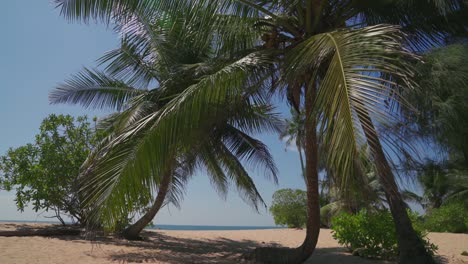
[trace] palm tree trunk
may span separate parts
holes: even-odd
[[[400,193],[391,168],[386,158],[380,141],[378,137],[377,132],[367,111],[363,110],[362,112],[358,112],[358,116],[361,122],[363,130],[375,159],[378,176],[379,181],[383,188],[393,219],[396,228],[398,244],[400,254],[399,259],[399,264],[412,264],[435,263],[433,259],[426,250],[422,240],[417,235],[413,227],[406,210],[406,205],[403,200]]]
[[[316,128],[317,126],[317,119],[313,114],[314,103],[316,95],[315,87],[310,87],[307,83],[305,87],[309,87],[305,100],[306,115],[305,128],[305,146],[304,150],[305,158],[305,179],[307,195],[307,211],[306,236],[302,245],[297,248],[282,248],[260,247],[249,253],[244,256],[247,260],[253,260],[257,263],[280,264],[286,263],[291,264],[302,263],[308,259],[314,251],[317,243],[320,230],[320,212],[318,164],[318,145]]]
[[[306,238],[303,243],[299,248],[301,251],[301,262],[307,260],[314,251],[317,243],[320,230],[319,178],[318,175],[318,147],[316,127],[317,127],[317,120],[313,110],[316,94],[315,86],[307,84],[306,87],[305,108],[306,112],[305,131],[305,141],[306,176],[307,206]]]
[[[140,234],[143,229],[152,221],[162,206],[164,201],[171,182],[172,176],[172,170],[168,170],[164,175],[159,186],[158,192],[155,200],[153,204],[149,210],[136,222],[128,227],[122,232],[122,236],[127,239],[132,240],[136,240],[140,238],[139,234]]]

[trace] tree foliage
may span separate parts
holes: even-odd
[[[380,137],[379,127],[396,123],[400,116],[396,109],[405,103],[400,94],[400,89],[413,87],[412,79],[414,73],[408,60],[416,57],[409,50],[422,51],[433,45],[444,44],[455,36],[466,32],[466,0],[436,0],[414,1],[401,0],[383,1],[358,0],[348,1],[328,1],[322,0],[298,1],[207,0],[195,1],[173,0],[56,0],[63,15],[71,20],[99,19],[107,23],[126,20],[136,12],[151,19],[175,13],[187,19],[185,25],[195,34],[187,34],[186,38],[204,46],[208,42],[213,43],[214,50],[242,51],[243,56],[207,78],[203,78],[175,100],[164,114],[153,118],[160,125],[146,140],[148,148],[143,148],[134,154],[140,162],[133,163],[143,174],[151,171],[150,164],[143,158],[151,156],[152,160],[163,156],[172,141],[184,141],[186,132],[198,121],[214,112],[223,112],[224,107],[236,101],[236,96],[252,86],[247,80],[262,80],[269,86],[269,90],[284,95],[297,110],[305,109],[305,154],[308,215],[306,238],[304,244],[289,254],[283,254],[285,259],[267,258],[264,262],[301,262],[306,260],[315,248],[320,229],[318,182],[318,139],[325,145],[326,164],[341,178],[340,185],[344,191],[353,178],[364,175],[359,171],[362,164],[357,157],[361,146],[366,144],[370,146],[368,158],[376,163],[377,175],[383,187],[399,233],[401,263],[432,263],[431,259],[413,230],[383,146],[401,146],[402,138]],[[140,33],[140,27],[129,28],[133,36]],[[161,158],[158,167],[163,167],[165,160]],[[217,37],[207,39],[206,32]],[[255,254],[262,257],[269,254]]]
[[[99,60],[107,65],[103,71],[86,69],[68,79],[50,93],[50,102],[55,103],[71,103],[93,108],[108,108],[121,111],[114,113],[100,123],[110,134],[89,157],[84,164],[84,176],[80,181],[84,204],[90,207],[93,220],[111,229],[143,193],[155,201],[160,200],[177,205],[183,196],[187,182],[198,168],[207,173],[214,188],[223,198],[232,184],[237,189],[242,198],[256,209],[264,203],[250,175],[248,170],[262,170],[265,176],[276,181],[277,170],[267,146],[252,136],[259,132],[278,132],[280,123],[271,106],[266,103],[265,95],[254,89],[262,83],[255,78],[244,78],[243,68],[256,67],[255,62],[245,59],[242,54],[234,54],[229,58],[216,58],[211,42],[202,47],[185,38],[195,32],[185,27],[187,18],[180,18],[175,13],[149,20],[135,13],[131,21],[126,21],[119,25],[122,32],[122,46],[106,54]],[[141,30],[137,36],[125,34],[127,27],[137,27]],[[251,85],[253,90],[237,94],[242,85]],[[239,73],[227,83],[222,77],[233,72]],[[228,85],[235,91],[228,92],[212,87]],[[162,182],[165,175],[169,177],[164,183],[171,185],[163,188]],[[214,39],[213,33],[207,32],[206,39]],[[222,105],[223,111],[216,110]],[[219,99],[227,101],[220,104]]]
[[[423,226],[426,229],[431,232],[440,232],[463,233],[468,233],[468,215],[467,204],[459,202],[453,202],[444,205],[439,208],[433,209],[425,216]]]
[[[468,168],[468,114],[468,73],[468,44],[456,44],[433,50],[424,55],[424,62],[417,65],[418,73],[417,80],[422,88],[408,92],[408,98],[415,107],[419,110],[419,114],[415,117],[415,123],[419,128],[418,132],[424,136],[430,137],[433,139],[448,152],[449,158],[453,161],[458,161]]]
[[[416,79],[421,89],[407,90],[405,96],[412,105],[417,108],[419,113],[411,112],[409,116],[413,126],[407,131],[408,136],[415,136],[418,140],[422,138],[428,143],[435,154],[429,159],[416,166],[416,173],[424,192],[422,197],[414,197],[428,210],[439,207],[448,202],[456,200],[468,201],[468,114],[468,59],[468,44],[454,44],[432,50],[423,55],[423,63],[418,63]]]
[[[303,156],[303,152],[305,148],[305,132],[304,127],[305,117],[304,112],[298,112],[291,108],[291,119],[285,119],[285,125],[279,136],[281,140],[285,140],[288,147],[294,142],[296,148],[298,153],[301,167],[301,175],[305,180],[305,168]]]
[[[307,195],[305,191],[297,189],[296,190],[290,189],[280,189],[273,194],[273,199],[272,204],[269,210],[274,217],[275,224],[280,225],[285,225],[291,228],[301,228],[305,226],[307,215]]]
[[[392,223],[392,216],[388,210],[371,211],[362,210],[356,214],[343,213],[337,216],[332,219],[332,229],[333,237],[342,245],[348,248],[353,254],[369,258],[395,259],[398,255],[397,239],[395,227]],[[426,235],[421,229],[416,229],[417,235],[424,243],[429,252],[433,255],[438,246],[430,243],[425,237]],[[417,216],[414,212],[409,214],[413,223],[417,222]],[[419,225],[413,225],[417,228]]]
[[[17,148],[10,148],[5,155],[0,158],[0,188],[16,192],[16,204],[18,209],[22,211],[28,204],[32,204],[32,208],[37,212],[43,210],[47,211],[51,210],[60,221],[64,223],[63,215],[69,216],[74,220],[79,222],[83,220],[84,215],[80,207],[77,191],[77,183],[80,167],[89,154],[90,150],[94,148],[99,140],[99,136],[95,131],[86,116],[74,117],[67,115],[56,115],[52,114],[42,121],[34,142]]]
[[[423,196],[416,199],[426,210],[429,210],[438,208],[445,204],[455,201],[463,201],[468,204],[468,175],[465,168],[451,168],[443,162],[427,161],[418,172],[418,180],[423,189]]]

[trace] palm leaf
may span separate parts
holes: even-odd
[[[381,25],[355,30],[341,30],[314,36],[291,50],[291,60],[286,75],[288,79],[295,79],[304,74],[312,68],[315,72],[310,81],[312,83],[319,82],[320,86],[315,104],[317,110],[323,111],[320,131],[327,155],[328,167],[333,169],[337,175],[343,176],[341,186],[346,190],[347,183],[353,175],[365,175],[360,171],[363,166],[358,159],[359,150],[363,144],[375,142],[377,138],[366,138],[363,133],[363,129],[374,127],[374,122],[385,124],[398,121],[398,116],[390,111],[388,107],[389,98],[400,104],[405,104],[396,89],[398,84],[393,80],[399,80],[408,86],[413,87],[409,79],[413,74],[410,66],[405,63],[402,58],[412,57],[402,46],[402,34],[397,27],[388,25]],[[372,119],[363,119],[362,115],[370,115]],[[320,67],[325,67],[324,74],[320,74]],[[386,79],[385,76],[394,76]]]
[[[87,108],[95,108],[100,109],[107,108],[119,110],[123,108],[126,103],[132,98],[147,92],[144,90],[134,88],[124,82],[114,78],[104,73],[97,70],[93,71],[85,68],[83,71],[75,75],[64,83],[57,86],[49,95],[49,101],[54,104],[62,103],[79,104]]]
[[[154,59],[152,54],[145,50],[143,51],[138,51],[136,45],[129,43],[127,40],[123,39],[121,43],[121,47],[105,53],[105,55],[98,59],[98,63],[105,66],[105,72],[116,79],[123,80],[132,85],[136,85],[140,87],[148,87],[153,82],[158,80],[158,73],[154,64]]]
[[[270,63],[268,54],[252,54],[235,62],[202,79],[196,84],[191,86],[173,98],[159,110],[143,117],[123,130],[109,141],[105,148],[96,155],[97,159],[92,163],[94,168],[91,172],[95,175],[84,182],[81,188],[85,206],[96,208],[94,217],[103,217],[112,221],[116,221],[120,213],[126,211],[121,208],[126,202],[137,199],[141,188],[146,189],[157,186],[164,168],[171,156],[166,153],[177,153],[178,146],[194,147],[194,138],[203,137],[203,127],[209,127],[220,118],[224,118],[232,114],[224,110],[227,105],[233,105],[246,99],[237,92],[243,87],[248,79],[246,73],[256,74],[263,69],[263,65]],[[241,168],[235,166],[239,165],[235,160],[226,158],[223,165],[213,161],[211,167],[214,175],[222,178],[218,181],[221,191],[225,191],[223,185],[230,176],[236,184],[241,185],[240,191],[245,190],[246,197],[255,204],[261,201],[256,195],[256,189],[252,189],[252,183]],[[229,171],[228,175],[224,174],[223,168]],[[235,175],[243,176],[238,180]],[[97,213],[101,210],[106,212]]]
[[[362,14],[356,18],[358,23],[364,22],[367,25],[374,25],[384,23],[392,24],[401,26],[403,31],[408,34],[407,43],[413,50],[419,51],[423,51],[435,46],[445,44],[447,40],[450,36],[464,34],[468,21],[466,17],[468,5],[464,0],[424,0],[412,1],[403,0],[393,1],[384,5],[375,1],[358,0],[358,9]]]

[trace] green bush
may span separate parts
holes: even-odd
[[[398,248],[395,227],[390,213],[386,210],[375,212],[369,212],[362,210],[357,214],[353,215],[346,213],[340,214],[332,219],[332,229],[333,237],[342,245],[346,247],[355,254],[364,257],[386,259],[395,259],[398,255]],[[426,234],[417,229],[418,234],[424,241],[429,252],[433,254],[437,247],[424,239]],[[417,214],[409,214],[413,221],[416,219]]]
[[[462,233],[468,233],[468,212],[465,207],[463,203],[451,203],[440,207],[441,208],[433,209],[431,211],[425,218],[424,225],[423,223],[424,228],[431,232],[439,232]]]
[[[305,191],[297,189],[296,190],[288,189],[282,189],[277,191],[273,194],[273,198],[272,205],[270,208],[270,212],[274,217],[275,224],[280,225],[285,225],[291,228],[300,228],[305,226],[307,218],[307,195]]]

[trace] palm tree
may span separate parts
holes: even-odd
[[[295,111],[294,109],[291,109],[291,119],[286,119],[284,128],[279,137],[282,140],[286,140],[287,146],[292,145],[293,140],[298,152],[301,168],[302,177],[305,177],[305,168],[303,156],[303,151],[305,146],[304,137],[304,113]]]
[[[455,33],[464,32],[466,23],[466,6],[463,0],[444,1],[440,0],[410,1],[401,0],[381,1],[356,0],[352,1],[333,1],[321,0],[299,1],[205,0],[200,1],[146,0],[58,0],[63,14],[70,19],[82,18],[86,20],[90,18],[122,20],[129,16],[127,12],[137,10],[151,17],[186,10],[190,21],[191,29],[198,32],[216,32],[223,44],[235,42],[232,46],[241,47],[240,43],[250,46],[251,35],[233,37],[233,27],[238,27],[237,32],[251,33],[262,32],[263,45],[254,50],[245,49],[245,57],[222,70],[201,81],[185,92],[191,97],[181,95],[177,104],[157,119],[160,124],[162,119],[169,123],[180,121],[170,129],[165,125],[158,128],[168,128],[165,134],[151,137],[151,142],[170,142],[182,128],[190,128],[208,108],[204,107],[207,102],[222,105],[229,103],[245,88],[245,80],[272,77],[264,82],[272,86],[271,90],[286,95],[292,105],[305,112],[305,142],[306,186],[308,198],[308,219],[305,239],[303,245],[287,254],[275,254],[270,249],[259,249],[254,255],[266,262],[282,262],[297,263],[306,260],[314,251],[320,230],[318,182],[318,143],[320,139],[327,150],[327,166],[343,178],[341,187],[345,189],[348,179],[362,175],[357,157],[361,145],[368,145],[370,152],[369,158],[375,162],[378,178],[384,190],[397,230],[401,263],[433,263],[432,259],[413,229],[385,152],[388,146],[393,146],[392,137],[379,138],[379,129],[383,124],[390,125],[400,118],[397,109],[406,105],[399,95],[402,88],[414,86],[411,80],[413,73],[411,65],[406,61],[415,58],[408,49],[419,51],[433,45],[442,44]],[[157,150],[145,149],[145,153],[160,154],[167,150],[161,147]],[[209,87],[218,87],[216,95]]]
[[[81,182],[86,204],[99,204],[93,208],[95,220],[111,228],[115,227],[122,216],[138,199],[143,189],[135,190],[135,184],[121,171],[109,175],[115,162],[111,167],[102,166],[110,160],[126,156],[112,156],[116,148],[112,144],[121,137],[125,137],[128,127],[139,123],[150,115],[158,115],[172,101],[168,98],[177,97],[185,87],[189,87],[205,74],[219,66],[220,62],[209,61],[209,49],[192,51],[191,43],[178,41],[178,37],[187,34],[182,31],[172,30],[181,24],[182,20],[167,16],[162,20],[157,20],[147,24],[149,29],[132,39],[124,37],[121,47],[105,55],[100,61],[107,64],[107,72],[94,71],[86,69],[61,85],[50,94],[51,103],[73,103],[91,107],[107,107],[124,110],[103,120],[101,124],[110,135],[98,150],[90,156],[84,166],[85,172]],[[122,232],[127,239],[137,239],[140,233],[155,216],[165,202],[171,202],[177,205],[187,180],[196,168],[204,168],[208,173],[212,182],[221,195],[225,195],[228,189],[228,184],[231,180],[248,203],[258,210],[259,203],[265,205],[245,167],[249,164],[256,168],[264,168],[267,176],[276,181],[276,168],[267,147],[249,134],[267,131],[279,131],[279,122],[269,105],[259,104],[262,99],[260,95],[244,93],[241,99],[231,106],[226,106],[225,113],[214,119],[207,119],[211,126],[200,125],[196,131],[189,131],[192,136],[190,145],[175,143],[170,152],[164,154],[168,159],[159,175],[149,174],[150,179],[141,176],[146,182],[139,185],[148,189],[145,193],[157,188],[157,195],[148,211],[137,221]],[[126,138],[129,143],[118,150],[130,155],[138,144],[139,136],[150,132],[147,127],[134,136]],[[132,84],[148,85],[153,81],[159,82],[160,87],[150,90],[133,88]],[[124,27],[130,24],[144,30],[140,17],[138,21],[127,22]],[[256,99],[258,104],[252,105],[249,100]],[[158,38],[154,40],[154,31],[158,32]],[[177,54],[167,47],[177,48]],[[152,46],[157,41],[158,46]]]
[[[361,164],[364,165],[360,171],[366,175],[361,177],[357,177],[347,184],[347,189],[339,188],[344,184],[341,182],[342,178],[336,175],[332,172],[334,171],[326,168],[327,176],[329,182],[328,189],[329,203],[321,207],[320,212],[321,217],[324,224],[329,226],[331,217],[341,212],[358,213],[362,208],[375,209],[379,209],[384,208],[386,203],[385,194],[376,174],[376,169],[374,164],[367,159],[367,157],[369,150],[366,148],[361,148],[358,159],[361,159]]]
[[[270,171],[271,176],[276,182],[276,168],[266,146],[246,133],[245,133],[231,124],[236,120],[229,120],[226,124],[220,125],[190,150],[181,150],[184,157],[182,157],[183,163],[178,162],[172,168],[168,165],[168,172],[163,175],[158,187],[158,192],[153,204],[149,209],[137,222],[126,228],[123,232],[124,237],[128,239],[137,239],[140,233],[153,219],[161,207],[167,195],[171,202],[178,204],[178,196],[174,196],[173,192],[186,187],[183,184],[193,173],[194,168],[198,167],[203,168],[207,171],[211,181],[222,197],[226,195],[228,188],[229,179],[231,179],[245,199],[245,201],[251,205],[257,210],[259,204],[265,205],[252,180],[244,166],[242,159],[245,163],[254,162]],[[259,120],[255,118],[249,117],[243,119],[247,122],[253,124]],[[266,115],[259,109],[255,109],[257,115]],[[271,117],[271,125],[275,127],[275,119]],[[246,153],[250,156],[245,157]],[[177,160],[181,160],[180,156]],[[177,184],[173,183],[177,180]]]
[[[372,210],[385,208],[385,194],[382,189],[375,174],[366,174],[369,178],[366,186],[361,185],[361,190],[363,189],[366,191],[358,191],[358,186],[354,186],[353,191],[345,195],[340,192],[339,188],[333,187],[329,192],[330,202],[324,205],[320,209],[321,220],[324,226],[330,227],[332,217],[342,212],[346,212],[355,214],[364,208]]]
[[[418,181],[423,189],[423,195],[421,196],[411,192],[406,192],[407,196],[411,198],[411,200],[420,204],[425,209],[429,211],[440,207],[445,204],[456,200],[465,202],[468,201],[468,176],[467,171],[463,169],[451,168],[450,164],[446,164],[429,160],[418,169]]]
[[[356,213],[362,208],[371,206],[379,208],[383,208],[383,202],[385,201],[384,194],[375,174],[375,168],[369,163],[364,170],[368,179],[366,182],[356,182],[352,184],[348,184],[347,190],[341,192],[339,186],[340,178],[335,175],[332,168],[327,168],[324,154],[319,157],[319,167],[323,172],[323,179],[319,181],[320,195],[320,213],[322,225],[329,226],[331,216],[343,211],[348,211],[352,213]],[[299,153],[299,157],[303,174],[302,175],[304,178],[305,170],[302,152],[305,146],[304,133],[304,113],[291,109],[291,119],[284,120],[286,124],[280,135],[280,139],[285,139],[288,146],[294,141],[297,149]],[[362,148],[361,153],[361,158],[366,159],[365,154],[367,150]],[[319,145],[319,153],[326,153],[326,149],[320,149]],[[359,177],[360,180],[365,177]]]
[[[427,162],[424,167],[424,172],[419,175],[418,179],[423,187],[424,191],[424,196],[427,201],[427,204],[424,204],[424,208],[432,209],[433,208],[439,208],[449,195],[450,191],[450,186],[449,179],[447,176],[447,174],[439,165],[432,162]]]

